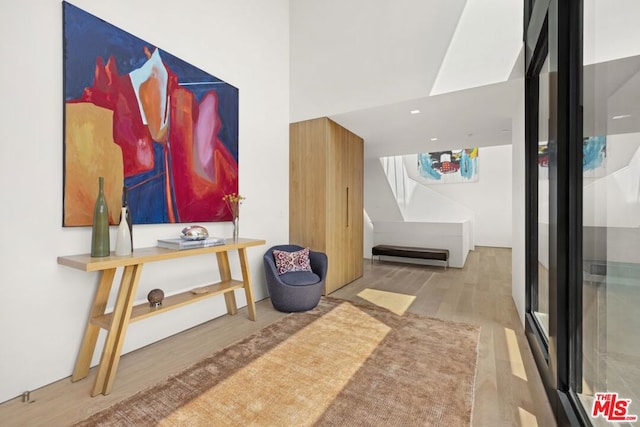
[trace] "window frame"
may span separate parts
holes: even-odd
[[[576,395],[580,391],[582,374],[582,141],[582,54],[583,0],[525,0],[525,104],[526,242],[526,296],[525,331],[549,399],[559,425],[591,425]],[[537,153],[539,93],[538,76],[548,53],[550,64],[549,183],[549,334],[547,342],[533,314],[537,303],[538,224],[538,190]]]

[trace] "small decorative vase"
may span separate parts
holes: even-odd
[[[233,218],[233,241],[236,242],[238,241],[239,231],[239,216],[237,216]]]
[[[133,230],[132,228],[133,224],[132,220],[133,221],[130,208],[128,202],[128,190],[126,186],[124,186],[123,189],[123,199],[122,204],[123,202],[123,208],[126,208],[126,216],[125,216],[129,230],[131,246],[131,251],[133,251]]]
[[[117,234],[115,254],[117,256],[123,256],[130,255],[132,251],[130,230],[126,216],[127,212],[127,208],[122,206],[121,211],[121,218]]]
[[[107,204],[104,192],[104,178],[99,176],[99,191],[94,208],[92,228],[91,257],[105,257],[110,255],[109,217]]]
[[[162,302],[164,298],[164,292],[160,289],[152,289],[148,294],[147,298],[151,307],[158,307],[162,306]]]

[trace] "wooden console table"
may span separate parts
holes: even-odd
[[[95,349],[100,328],[108,331],[91,396],[100,394],[107,395],[112,389],[128,325],[133,322],[213,296],[223,294],[228,314],[233,315],[238,314],[234,290],[243,288],[246,295],[249,318],[255,321],[256,317],[246,248],[266,244],[265,240],[240,239],[236,242],[228,241],[223,245],[183,250],[174,250],[155,247],[135,249],[132,255],[93,258],[88,254],[58,257],[57,263],[88,272],[97,271],[101,273],[98,287],[91,310],[82,344],[71,379],[75,382],[88,376],[90,365]],[[211,253],[216,253],[221,281],[210,285],[198,287],[198,293],[189,291],[166,297],[160,307],[151,307],[149,303],[133,305],[143,265],[148,263]],[[116,271],[119,266],[123,268],[122,276],[115,305],[112,312],[105,312]],[[228,255],[229,250],[238,250],[242,274],[242,281],[232,280]]]

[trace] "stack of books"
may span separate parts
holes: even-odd
[[[157,246],[159,247],[177,250],[190,249],[221,245],[225,244],[225,239],[218,237],[207,237],[206,239],[200,240],[186,240],[181,238],[159,239]]]

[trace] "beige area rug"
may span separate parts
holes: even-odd
[[[479,330],[477,326],[429,318],[408,313],[400,315],[373,305],[363,305],[324,296],[317,308],[308,312],[291,314],[160,383],[82,421],[79,426],[407,426],[468,426],[471,422]]]

